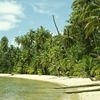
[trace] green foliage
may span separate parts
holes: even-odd
[[[97,79],[95,80],[100,80],[100,74],[95,77]],[[99,69],[99,71],[100,71],[100,70]]]
[[[72,77],[70,76],[86,77],[90,77],[88,78],[95,77],[96,79],[100,79],[100,5],[99,7],[100,1],[98,0],[74,0],[72,7],[73,10],[69,21],[69,25],[65,26],[63,34],[53,36],[50,32],[43,27],[42,26],[36,30],[35,31],[31,30],[25,34],[26,35],[16,37],[15,40],[18,45],[18,47],[17,47],[12,46],[14,45],[8,46],[8,41],[7,37],[3,37],[0,42],[0,72],[3,73],[20,73],[25,74],[23,73],[30,74],[37,74],[42,75],[40,74],[47,75],[55,75],[60,76],[60,75]]]

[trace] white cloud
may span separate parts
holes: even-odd
[[[46,0],[42,0],[40,1],[33,4],[34,5],[30,4],[32,5],[34,11],[38,13],[45,14],[49,14],[50,15],[55,14],[56,10],[58,10],[62,7],[66,6],[67,5],[63,2],[61,1],[63,0],[56,1],[52,0],[48,1]]]
[[[5,2],[0,2],[0,13],[3,14],[13,14],[17,15],[22,14],[22,7],[15,2],[11,1],[3,1]]]
[[[18,45],[15,41],[16,40],[12,40],[10,43],[10,45],[14,45],[16,47],[20,47],[22,45]]]
[[[17,16],[13,15],[7,14],[6,15],[0,16],[0,20],[5,21],[9,21],[15,23],[20,22],[20,20],[15,17]]]
[[[33,5],[32,6],[35,12],[37,12],[43,14],[51,14],[52,12],[53,11],[49,9],[48,11],[47,7],[43,6]]]
[[[15,28],[18,22],[19,23],[21,21],[21,17],[22,19],[24,15],[23,12],[22,6],[13,1],[4,1],[0,2],[0,31],[5,31]]]
[[[15,27],[15,24],[11,22],[7,21],[0,21],[0,30],[2,31],[11,29]]]

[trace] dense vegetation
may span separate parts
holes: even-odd
[[[7,37],[3,36],[0,42],[0,73],[21,73],[34,74],[63,75],[68,76],[89,77],[93,77],[100,78],[100,0],[74,0],[72,7],[73,11],[68,22],[70,23],[64,27],[64,31],[63,34],[59,34],[54,36],[47,30],[43,27],[42,26],[36,30],[30,30],[29,32],[22,36],[16,37],[15,40],[18,45],[18,48],[13,45],[8,46],[8,41]]]

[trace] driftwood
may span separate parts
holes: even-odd
[[[74,91],[68,92],[64,92],[67,94],[75,94],[79,93],[92,92],[97,92],[98,91],[99,93],[100,89],[100,88],[97,89],[85,90]]]

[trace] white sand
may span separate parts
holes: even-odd
[[[13,76],[9,74],[0,74],[0,76],[13,77],[20,78],[31,79],[44,81],[49,82],[60,84],[66,86],[70,86],[81,85],[90,84],[99,83],[100,85],[100,81],[91,81],[90,79],[86,78],[75,78],[61,77],[54,76],[44,75],[31,75],[21,74],[23,75],[19,74],[13,75]],[[79,93],[79,96],[80,100],[100,100],[100,92],[90,92],[86,93]],[[78,87],[78,90],[82,90],[85,89],[83,90],[92,89],[100,88],[100,86],[96,86],[96,87],[82,88],[79,89]]]

